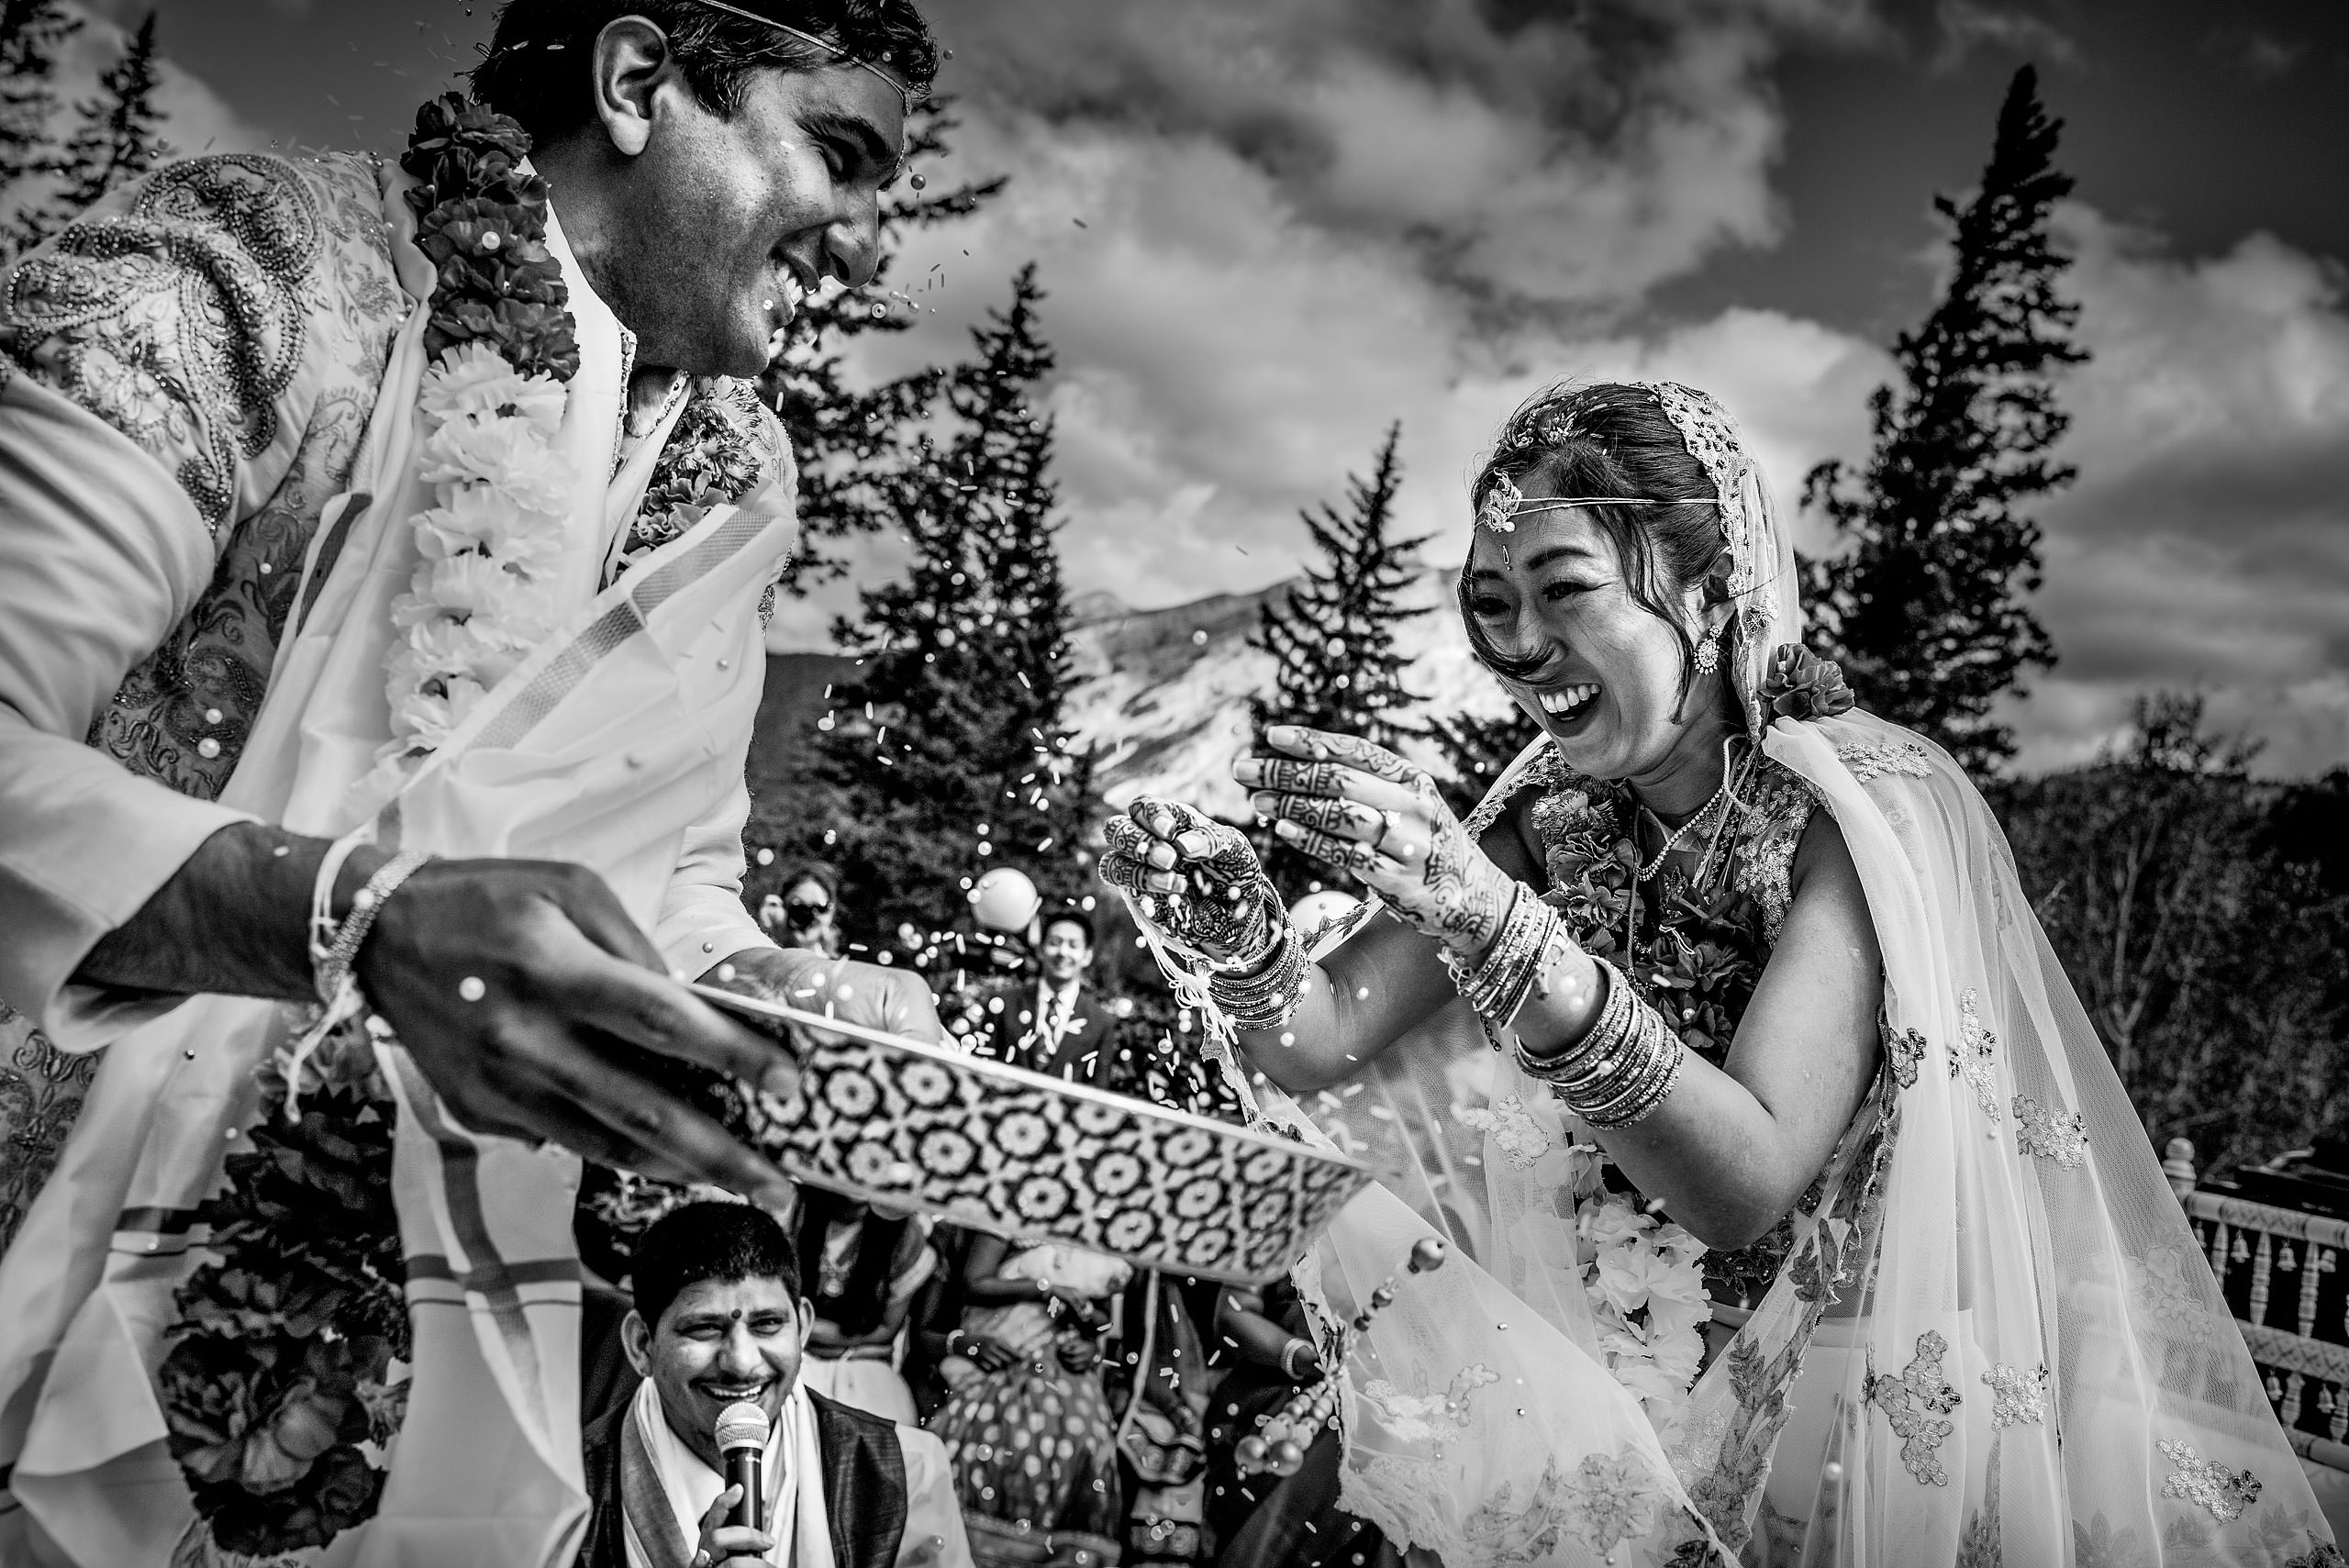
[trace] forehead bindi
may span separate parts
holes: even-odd
[[[1587,511],[1576,509],[1523,515],[1514,531],[1505,537],[1479,528],[1472,545],[1468,573],[1472,581],[1539,573],[1557,567],[1609,567],[1614,560],[1609,542]],[[1529,504],[1541,498],[1528,496]]]
[[[794,1317],[796,1305],[780,1279],[771,1277],[739,1281],[700,1281],[682,1290],[662,1318],[663,1330],[678,1333],[707,1325],[727,1326],[736,1321],[776,1316]]]

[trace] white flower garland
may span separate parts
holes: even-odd
[[[410,591],[393,601],[392,618],[403,634],[387,662],[393,738],[378,752],[380,766],[407,771],[444,743],[485,694],[551,632],[555,613],[552,588],[574,483],[551,449],[565,409],[565,389],[552,375],[522,375],[484,339],[448,349],[422,376],[417,406],[424,433],[424,479],[437,502],[412,521],[422,559],[412,576]]]
[[[1607,1159],[1597,1144],[1562,1144],[1517,1095],[1508,1093],[1487,1107],[1455,1106],[1457,1119],[1488,1137],[1515,1170],[1528,1171],[1562,1146],[1567,1159],[1566,1190],[1574,1195],[1579,1274],[1605,1364],[1619,1383],[1638,1396],[1658,1433],[1667,1433],[1685,1413],[1704,1350],[1703,1329],[1712,1310],[1700,1263],[1707,1248],[1681,1225],[1648,1214],[1634,1194],[1607,1190],[1602,1178]]]
[[[1599,1177],[1606,1157],[1595,1145],[1575,1144],[1567,1149],[1582,1278],[1606,1366],[1617,1382],[1639,1396],[1654,1429],[1667,1439],[1687,1411],[1704,1351],[1703,1328],[1712,1313],[1700,1263],[1706,1246],[1680,1225],[1647,1213],[1634,1194],[1606,1190]]]

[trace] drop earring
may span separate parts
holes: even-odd
[[[1710,631],[1695,647],[1693,660],[1695,671],[1701,675],[1711,675],[1720,669],[1721,662],[1718,631]]]

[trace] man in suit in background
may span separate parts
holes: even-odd
[[[983,1055],[1064,1080],[1125,1092],[1131,1063],[1119,1062],[1119,1025],[1125,1012],[1087,982],[1095,953],[1095,929],[1088,914],[1072,907],[1052,912],[1042,917],[1037,975],[1034,979],[1000,983],[983,995],[973,1037]]]

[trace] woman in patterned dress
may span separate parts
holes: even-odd
[[[963,1265],[964,1326],[950,1337],[943,1373],[952,1392],[929,1426],[946,1443],[974,1559],[981,1568],[1101,1568],[1119,1562],[1123,1504],[1114,1431],[1101,1379],[1097,1333],[1108,1324],[1100,1304],[1119,1294],[1131,1275],[1128,1264],[1058,1242],[1014,1248],[996,1237],[974,1236]]]
[[[1853,708],[1837,672],[1801,650],[1793,553],[1757,468],[1720,405],[1685,386],[1645,383],[1553,390],[1513,415],[1472,491],[1478,526],[1458,596],[1471,646],[1543,732],[1465,823],[1448,812],[1425,770],[1357,738],[1275,726],[1234,772],[1281,839],[1364,880],[1382,902],[1309,962],[1242,838],[1175,804],[1144,799],[1112,825],[1103,871],[1163,944],[1182,955],[1265,1085],[1264,1118],[1406,1173],[1349,1211],[1297,1278],[1348,1392],[1338,1502],[1450,1564],[1608,1562],[2324,1563],[2340,1561],[2127,1103],[2020,891],[1997,824],[1947,754]],[[1424,1281],[1397,1269],[1414,1229],[1442,1230],[1468,1259]]]

